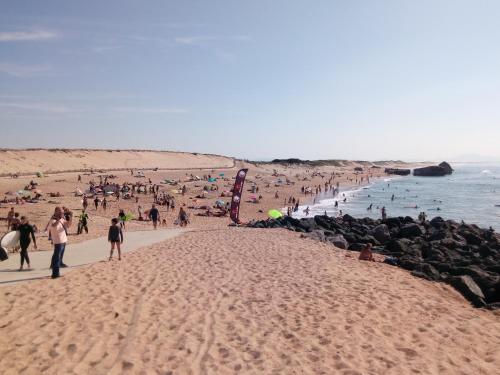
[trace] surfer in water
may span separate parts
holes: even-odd
[[[33,226],[29,224],[27,217],[23,216],[20,218],[21,223],[18,228],[20,235],[20,245],[21,249],[20,254],[20,267],[19,271],[23,271],[24,263],[26,260],[27,268],[30,269],[30,261],[28,255],[28,248],[31,242],[31,238],[33,241],[35,251],[37,248],[35,233]]]

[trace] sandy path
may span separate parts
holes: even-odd
[[[495,374],[499,367],[500,317],[491,312],[474,309],[457,293],[446,285],[428,282],[411,276],[403,270],[385,265],[358,261],[326,245],[299,238],[294,233],[281,230],[228,229],[192,231],[158,245],[127,254],[122,262],[98,263],[72,272],[60,280],[44,280],[0,289],[0,368],[4,374],[73,374],[120,374],[124,373],[169,374]]]
[[[49,268],[53,251],[36,251],[29,254],[32,269],[18,272],[20,264],[20,253],[9,253],[9,259],[0,263],[0,286],[4,286],[14,282],[27,281],[42,278],[46,278],[52,274]],[[107,240],[107,235],[75,244],[68,242],[65,252],[64,260],[69,267],[60,269],[61,276],[77,267],[100,261],[106,260],[109,255],[109,250],[110,246]],[[178,228],[170,229],[128,232],[124,230],[124,242],[121,246],[121,250],[122,254],[172,238],[182,233],[183,229]],[[116,249],[113,257],[117,260],[118,254]]]

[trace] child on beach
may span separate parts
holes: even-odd
[[[118,226],[118,222],[119,222],[117,218],[113,218],[112,220],[112,224],[109,229],[108,236],[108,240],[111,244],[110,254],[109,259],[109,261],[111,261],[113,256],[113,252],[116,246],[118,253],[118,260],[121,260],[121,244],[123,244],[123,234],[120,226]]]

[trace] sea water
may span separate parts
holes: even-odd
[[[471,163],[453,164],[454,172],[451,176],[439,177],[393,176],[372,181],[370,185],[353,188],[340,192],[334,197],[332,192],[315,197],[318,203],[309,206],[309,216],[322,215],[326,212],[330,216],[337,216],[341,212],[358,218],[362,217],[381,218],[381,207],[386,207],[387,216],[410,216],[416,219],[420,213],[424,211],[428,219],[438,216],[449,219],[471,223],[487,228],[491,226],[500,231],[500,163],[481,164]],[[306,206],[301,206],[293,216],[298,218],[306,216],[305,210]],[[338,200],[338,208],[333,207]],[[373,209],[368,209],[371,204]]]

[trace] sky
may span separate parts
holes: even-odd
[[[170,1],[166,0],[54,1],[1,0],[0,5],[0,148],[24,148],[28,147],[157,149],[220,154],[254,160],[278,158],[379,160],[449,160],[464,155],[479,155],[500,160],[500,1],[422,0],[364,0]]]

